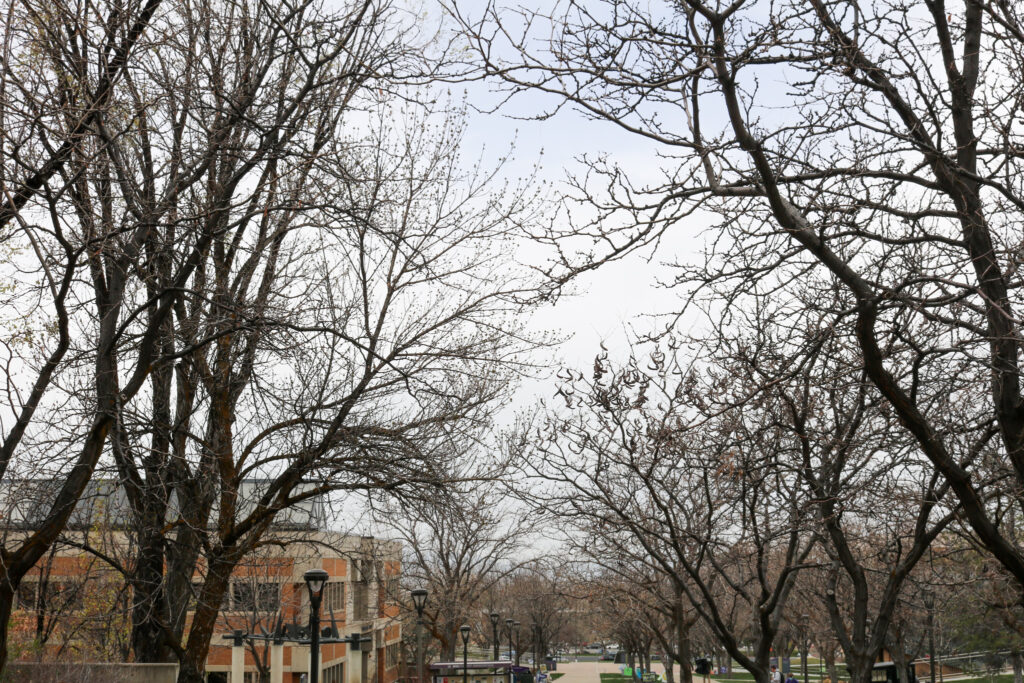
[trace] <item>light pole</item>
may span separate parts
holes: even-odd
[[[319,655],[320,633],[319,613],[324,587],[329,578],[328,573],[322,569],[311,569],[304,573],[303,578],[307,586],[310,600],[310,683],[319,683]]]
[[[422,638],[423,614],[425,607],[428,591],[421,588],[412,591],[411,593],[413,604],[417,614],[416,630],[417,674],[417,683],[423,683],[423,670],[424,658]]]
[[[507,618],[505,622],[508,633],[509,641],[509,661],[511,662],[513,657],[512,652],[513,648],[512,637],[512,628],[514,621],[512,618]]]
[[[463,667],[463,683],[468,683],[468,641],[471,628],[468,624],[464,624],[459,628],[464,646]]]
[[[809,615],[805,614],[801,616],[801,666],[803,683],[808,683],[808,652],[809,648],[808,639],[808,629]]]
[[[491,612],[489,616],[493,631],[493,640],[494,660],[498,661],[500,657],[499,648],[498,627],[500,616],[498,612]]]
[[[517,667],[519,664],[520,654],[521,650],[520,643],[520,628],[521,624],[518,620],[513,622],[513,627],[515,634],[515,648],[514,663]]]
[[[929,673],[930,683],[936,683],[935,658],[934,627],[934,594],[929,590],[924,593],[924,600],[926,608],[929,655],[929,664],[930,662]]]

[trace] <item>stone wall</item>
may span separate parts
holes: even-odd
[[[177,664],[95,663],[50,663],[10,662],[0,677],[0,682],[51,683],[174,683],[177,676]]]

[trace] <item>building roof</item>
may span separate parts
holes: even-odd
[[[31,530],[37,527],[45,517],[63,482],[58,479],[22,479],[8,482],[0,488],[0,527]],[[68,521],[67,529],[86,529],[96,526],[124,528],[132,525],[132,511],[125,491],[118,480],[111,478],[98,478],[90,481]],[[326,513],[323,499],[317,496],[277,513],[272,527],[276,529],[323,530],[326,524]],[[242,517],[253,509],[270,481],[263,479],[246,479],[239,486],[239,512]],[[171,521],[179,516],[177,496],[172,493],[166,521]],[[216,521],[217,513],[215,505],[209,517]],[[299,491],[313,483],[299,484]]]

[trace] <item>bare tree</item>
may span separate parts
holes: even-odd
[[[4,180],[15,219],[5,218],[6,269],[18,286],[6,292],[4,327],[12,331],[5,367],[10,408],[0,464],[4,485],[26,475],[55,478],[51,497],[6,528],[0,567],[0,633],[4,633],[19,581],[56,540],[99,462],[125,484],[138,554],[118,566],[132,583],[133,652],[139,662],[178,658],[183,682],[199,679],[229,577],[245,555],[260,545],[280,512],[340,490],[394,491],[444,483],[445,446],[485,423],[518,374],[529,368],[522,354],[534,346],[517,321],[535,296],[536,282],[512,260],[518,227],[531,219],[536,205],[516,185],[491,186],[498,170],[460,165],[460,117],[431,111],[399,83],[429,76],[422,45],[387,2],[363,1],[329,12],[312,0],[280,3],[208,1],[165,7],[79,4],[19,3],[7,14],[8,44],[19,59],[5,61],[4,132],[13,152],[5,157]],[[83,86],[96,50],[105,85]],[[195,578],[200,588],[194,616],[185,620]],[[7,486],[4,501],[20,501],[15,486]]]
[[[683,683],[691,683],[693,676],[693,654],[692,631],[699,619],[699,614],[688,601],[685,593],[674,584],[673,578],[657,572],[647,563],[630,561],[628,547],[615,556],[610,557],[602,553],[587,559],[602,568],[602,574],[594,579],[601,584],[602,605],[609,611],[609,623],[618,624],[623,615],[628,614],[639,621],[661,653],[667,683],[675,683],[675,664],[679,664],[679,680]],[[636,625],[632,624],[626,628],[635,629]],[[613,598],[606,604],[605,597]],[[741,631],[733,625],[732,631]],[[620,644],[629,640],[620,638]],[[629,605],[624,610],[622,602]]]
[[[403,565],[403,583],[410,588],[425,588],[428,592],[427,606],[424,611],[424,623],[428,634],[438,641],[441,657],[447,661],[455,661],[460,626],[465,623],[477,624],[477,634],[491,641],[488,615],[494,607],[493,595],[497,586],[530,559],[525,546],[535,524],[531,515],[511,510],[500,502],[505,497],[500,483],[487,478],[452,485],[442,497],[434,500],[408,501],[385,508],[381,521],[389,532],[401,540],[408,556]]]
[[[518,643],[514,646],[517,653],[528,648],[533,654],[535,663],[543,663],[551,651],[566,647],[569,643],[580,600],[578,584],[575,577],[569,572],[566,563],[543,556],[528,559],[520,564],[515,571],[504,577],[492,590],[487,603],[490,608],[499,610],[504,618],[511,618],[520,624]],[[508,638],[510,634],[506,630],[503,635]],[[517,654],[516,661],[521,661]]]
[[[66,190],[58,178],[72,158],[94,143],[95,127],[117,101],[115,92],[133,65],[133,56],[162,0],[148,0],[123,3],[102,3],[84,6],[79,3],[9,3],[4,21],[4,66],[0,73],[0,120],[4,121],[2,138],[4,163],[0,165],[0,230],[32,213],[42,196]],[[32,52],[42,42],[62,49],[66,54]],[[35,73],[23,71],[25,66],[36,67]]]
[[[213,513],[229,515],[255,501],[237,501],[237,479],[261,475],[258,461],[244,451],[234,460],[232,440],[238,418],[262,409],[246,390],[283,391],[268,397],[263,416],[293,410],[291,427],[299,428],[307,402],[274,376],[301,377],[302,367],[275,367],[274,359],[291,355],[311,332],[311,306],[289,309],[323,279],[310,255],[324,251],[309,234],[325,225],[323,186],[347,164],[357,142],[339,139],[339,128],[368,102],[354,103],[372,80],[381,86],[405,58],[405,50],[382,35],[391,28],[387,3],[357,2],[331,15],[315,3],[212,2],[178,7],[157,19],[165,40],[142,56],[133,75],[129,113],[147,124],[111,140],[113,176],[130,189],[151,187],[165,177],[196,174],[203,179],[173,197],[173,212],[180,224],[201,224],[218,236],[200,255],[194,276],[180,284],[173,314],[159,328],[159,347],[166,360],[154,365],[146,401],[122,406],[113,437],[113,468],[125,486],[138,539],[138,555],[126,570],[134,587],[133,650],[137,661],[163,661],[186,654],[180,649],[195,566]],[[174,229],[147,243],[147,294],[166,286],[180,245]],[[289,481],[277,503],[265,507],[256,519],[266,521],[287,504],[296,481],[310,472],[308,462],[281,481]],[[241,435],[254,447],[278,435],[275,430]],[[196,437],[204,443],[205,453],[193,459]],[[202,637],[189,641],[202,651]],[[209,627],[216,612],[201,619]],[[267,487],[268,503],[278,491]]]
[[[936,473],[889,411],[887,404],[866,379],[844,337],[831,335],[814,316],[787,320],[785,326],[775,325],[776,307],[752,310],[745,332],[735,337],[720,329],[712,336],[717,367],[712,372],[727,377],[730,384],[740,386],[740,392],[724,387],[702,400],[702,409],[730,411],[741,405],[746,419],[782,436],[779,443],[792,451],[787,466],[796,469],[813,502],[821,551],[815,558],[820,581],[803,576],[820,589],[815,598],[828,609],[832,630],[844,650],[846,663],[854,680],[867,680],[883,646],[892,652],[898,616],[913,587],[912,574],[932,543],[956,518],[957,507],[945,479]],[[802,615],[789,613],[788,620],[795,626]],[[795,642],[792,628],[784,646]]]
[[[786,461],[785,436],[778,430],[760,429],[755,416],[749,423],[739,411],[705,421],[690,409],[700,395],[713,395],[722,386],[695,384],[675,354],[653,353],[646,367],[634,360],[619,368],[603,357],[596,358],[592,380],[570,370],[561,392],[568,406],[564,414],[552,413],[541,429],[536,443],[523,459],[525,473],[544,484],[546,505],[581,531],[593,545],[615,553],[626,544],[636,545],[634,556],[671,580],[698,612],[727,652],[762,681],[768,678],[770,652],[779,628],[783,606],[814,544],[811,500],[797,473]],[[755,643],[753,655],[746,653],[733,616],[741,611],[749,615],[749,636]]]
[[[13,598],[23,577],[49,550],[66,524],[102,455],[119,410],[138,396],[161,352],[159,337],[178,295],[214,236],[209,224],[176,221],[174,200],[205,175],[209,147],[151,178],[154,182],[127,187],[117,175],[111,140],[147,124],[125,113],[141,110],[139,96],[113,84],[126,80],[127,62],[159,3],[94,5],[12,2],[5,16],[5,58],[3,69],[3,204],[4,280],[13,284],[4,292],[4,438],[0,451],[0,479],[9,515],[0,552],[0,670],[5,663],[7,630]],[[177,252],[165,266],[165,279],[147,292],[141,284],[148,261],[146,246],[163,230],[176,231]],[[24,500],[18,481],[28,477],[50,480],[40,500]],[[211,130],[211,148],[227,144],[224,127]]]
[[[650,244],[692,214],[718,219],[705,263],[682,272],[679,279],[710,289],[731,311],[768,292],[824,314],[823,324],[848,338],[862,372],[958,499],[963,517],[991,555],[1024,585],[1024,552],[1014,529],[1003,524],[1003,510],[1019,507],[1024,473],[1024,401],[1020,379],[1021,326],[1019,293],[1021,188],[1016,117],[1021,103],[1015,82],[1024,54],[1020,8],[1012,4],[971,0],[954,8],[936,0],[914,5],[823,0],[763,5],[752,2],[637,3],[613,0],[595,3],[566,2],[547,14],[490,7],[474,18],[458,11],[481,70],[514,92],[539,89],[648,141],[664,152],[664,181],[641,188],[613,163],[595,158],[578,186],[582,200],[597,208],[597,218],[575,231],[608,247],[592,257],[567,249],[552,273],[559,281]]]

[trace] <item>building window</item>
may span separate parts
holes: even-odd
[[[398,666],[400,654],[399,643],[388,644],[385,648],[385,669],[391,669]]]
[[[192,611],[196,610],[198,605],[199,599],[202,593],[204,583],[201,581],[193,581],[191,585],[192,591],[190,596],[188,609]],[[229,586],[229,590],[224,593],[221,599],[221,603],[218,609],[223,610],[230,609],[231,597],[231,591]]]
[[[48,611],[64,611],[69,610],[74,611],[81,610],[84,606],[83,584],[79,582],[50,582],[46,584],[45,596],[45,606]]]
[[[387,578],[386,587],[386,600],[388,603],[395,604],[399,603],[399,596],[401,588],[398,578],[394,577]]]
[[[269,612],[276,611],[280,605],[280,583],[260,583],[249,581],[237,581],[232,584],[232,609],[236,611],[252,611]]]
[[[329,582],[324,589],[322,610],[326,613],[332,610],[343,617],[345,613],[345,584],[342,582]]]
[[[344,663],[338,663],[325,668],[322,673],[321,679],[322,683],[344,683],[343,672]]]
[[[28,610],[35,609],[36,603],[37,583],[33,581],[24,581],[18,586],[17,597],[17,607],[21,609]]]

